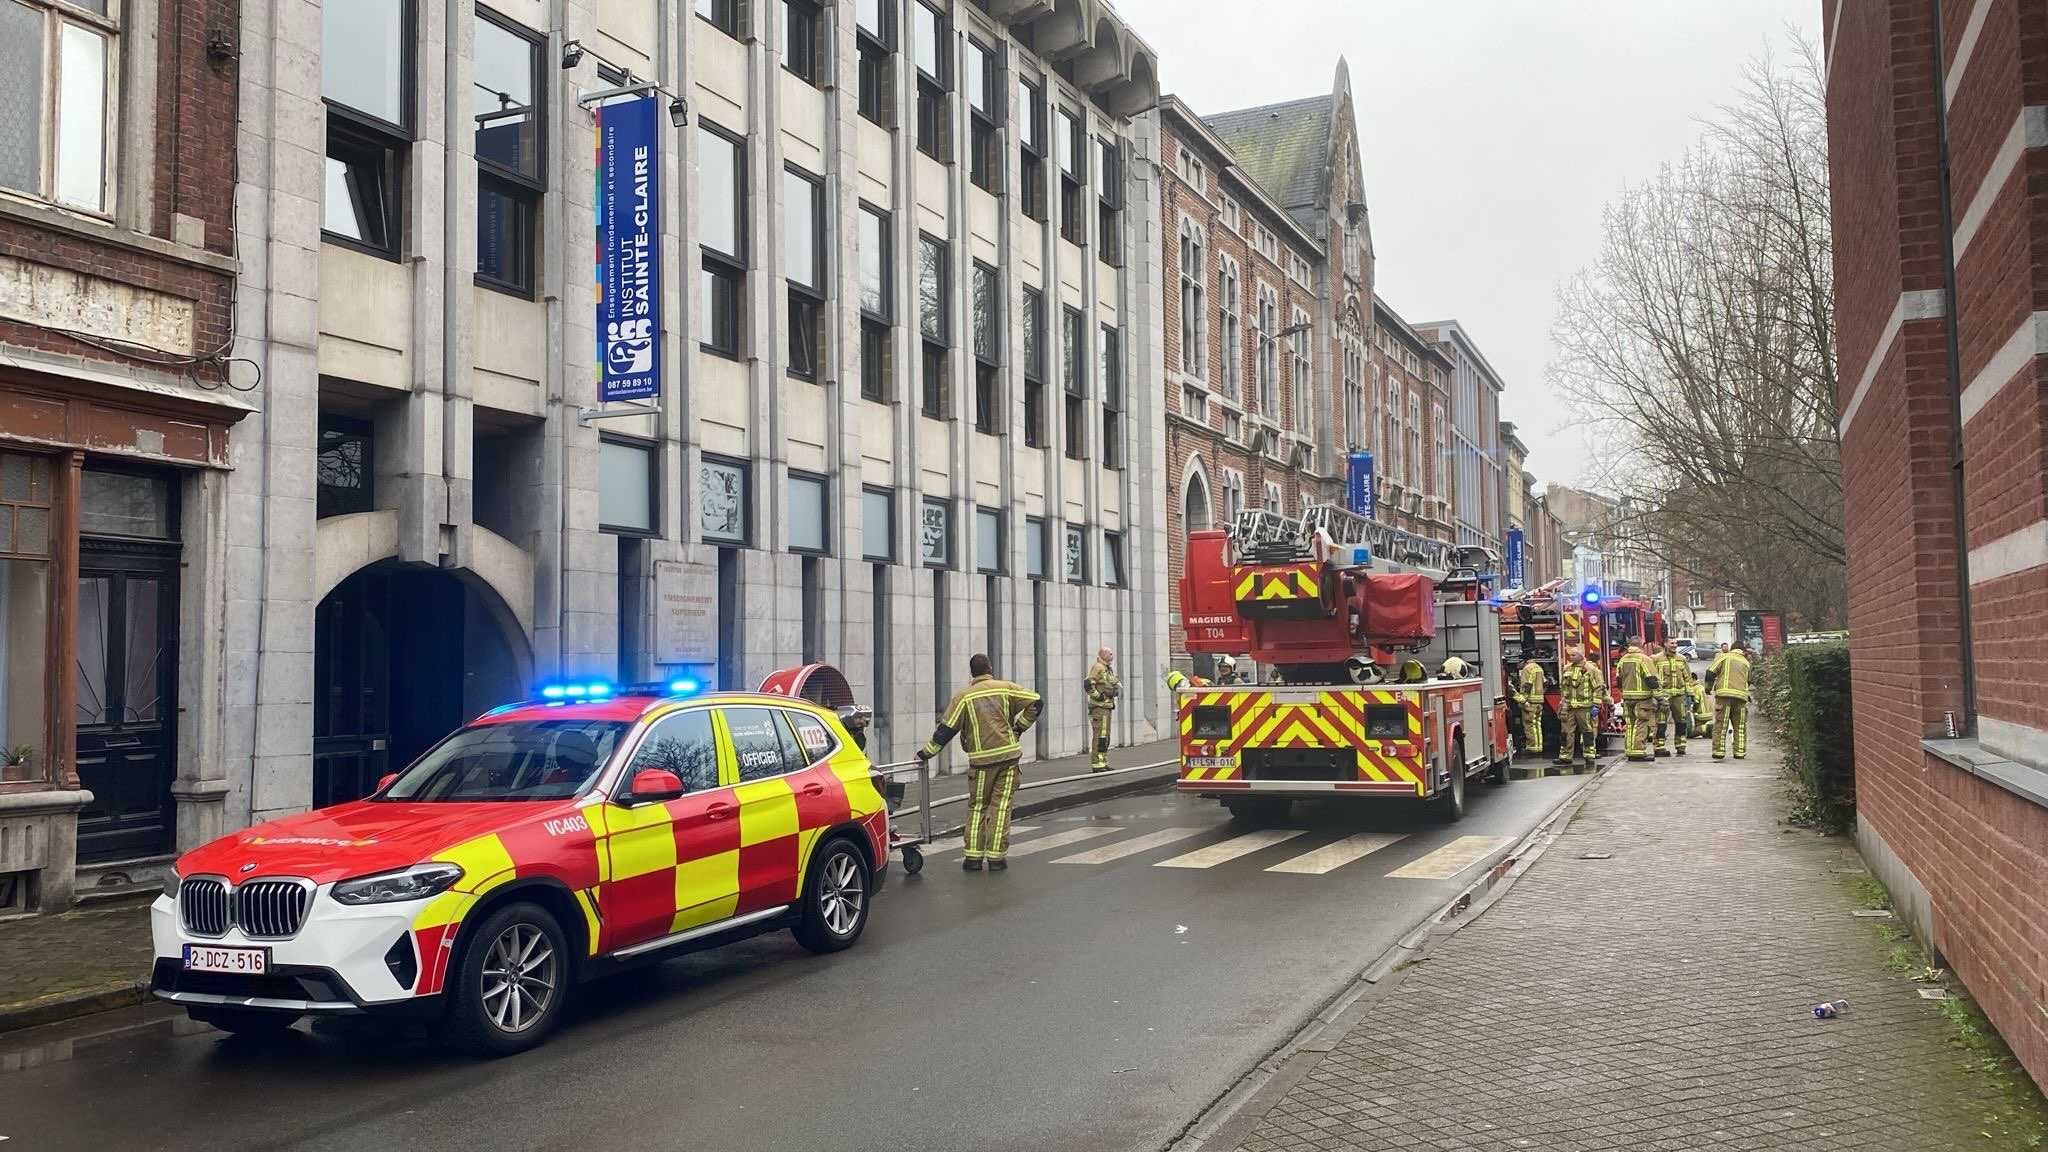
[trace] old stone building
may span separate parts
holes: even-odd
[[[2048,8],[2019,0],[1837,0],[1823,5],[1837,317],[1836,338],[1856,750],[1857,841],[1899,911],[1963,982],[2037,1080],[2048,1082],[2048,917],[2042,846],[2048,845],[2048,693],[2035,649],[2048,613],[2048,361],[2048,106]]]
[[[2,79],[12,130],[0,134],[0,609],[0,913],[67,906],[76,887],[120,886],[212,826],[192,810],[219,802],[223,787],[198,768],[220,757],[224,725],[224,611],[228,544],[246,512],[229,500],[231,470],[247,467],[234,442],[260,374],[236,356],[235,276],[249,254],[238,249],[233,193],[238,80],[238,4],[225,0],[114,4],[20,0],[0,6],[0,35],[27,65]]]

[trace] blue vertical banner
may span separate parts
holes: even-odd
[[[1510,587],[1521,588],[1525,587],[1525,558],[1524,533],[1522,529],[1509,529],[1507,533],[1507,555],[1506,559],[1508,583]]]
[[[1349,453],[1347,460],[1347,507],[1350,512],[1368,519],[1376,518],[1376,483],[1372,453],[1367,451]]]
[[[660,393],[659,335],[661,327],[660,229],[659,224],[659,113],[654,94],[600,105],[596,108],[596,318],[599,402],[653,398]]]

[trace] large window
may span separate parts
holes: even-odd
[[[102,0],[52,3],[47,0],[0,0],[0,110],[5,110],[7,129],[0,132],[0,186],[96,214],[110,210],[112,195],[108,132],[110,108],[115,107],[120,4]]]
[[[706,454],[701,461],[698,469],[701,535],[706,542],[744,546],[750,542],[751,517],[750,513],[749,466],[747,462]]]
[[[920,558],[923,564],[929,567],[947,568],[952,566],[952,542],[951,505],[942,499],[926,497],[920,507]]]
[[[1038,290],[1027,286],[1023,291],[1022,315],[1025,392],[1024,435],[1028,447],[1044,447],[1046,442],[1045,359],[1043,327],[1045,319],[1043,294]]]
[[[996,268],[976,261],[973,270],[972,302],[973,316],[972,340],[975,363],[975,428],[981,432],[994,435],[1003,427],[1000,356],[1002,316],[1000,280]]]
[[[1343,340],[1344,354],[1343,374],[1345,433],[1350,449],[1354,451],[1367,449],[1372,442],[1365,420],[1363,371],[1364,351],[1356,336],[1347,334]]]
[[[1020,79],[1018,90],[1018,129],[1020,140],[1020,185],[1021,209],[1028,218],[1043,222],[1046,218],[1047,203],[1045,179],[1045,102],[1042,88],[1027,79]]]
[[[475,27],[475,61],[472,87],[478,181],[476,208],[478,230],[476,279],[482,284],[527,296],[533,295],[540,201],[544,189],[542,159],[545,146],[536,96],[541,87],[543,38],[479,7]]]
[[[1279,330],[1277,294],[1268,286],[1260,283],[1257,293],[1257,325],[1258,349],[1255,360],[1256,365],[1259,414],[1264,418],[1277,424],[1280,418],[1278,395],[1278,343],[1274,334]]]
[[[921,368],[921,410],[926,417],[945,420],[951,411],[947,372],[949,337],[948,311],[950,301],[947,248],[943,240],[921,233],[919,248],[919,322],[923,348]]]
[[[322,70],[322,91],[328,111],[323,227],[328,238],[396,259],[401,249],[401,191],[413,126],[413,29],[411,0],[361,0],[353,5],[329,4],[323,7],[323,59],[349,62],[349,66]],[[13,0],[0,3],[0,15],[21,7]],[[8,29],[0,25],[0,43],[13,41]]]
[[[318,418],[319,444],[316,459],[316,518],[322,518],[374,511],[374,429],[369,421],[323,412]]]
[[[1223,395],[1233,403],[1239,402],[1241,394],[1242,357],[1241,283],[1236,261],[1220,256],[1218,268],[1219,321],[1223,362],[1221,369],[1221,384]]]
[[[823,554],[829,552],[828,481],[823,476],[791,470],[788,483],[789,521],[789,546],[792,551]]]
[[[897,0],[856,0],[856,48],[858,56],[858,109],[861,116],[883,127],[894,126],[894,54],[896,43],[896,26]]]
[[[1068,459],[1086,459],[1087,431],[1085,422],[1087,381],[1085,367],[1087,360],[1087,346],[1085,340],[1085,321],[1081,311],[1067,307],[1062,314],[1062,377],[1065,396],[1065,449]]]
[[[1193,223],[1184,221],[1180,238],[1180,368],[1185,373],[1199,378],[1205,376],[1205,265],[1202,235]]]
[[[786,69],[807,83],[818,85],[824,81],[826,59],[823,12],[818,0],[784,0],[783,64]]]
[[[889,382],[892,369],[892,254],[889,214],[864,203],[860,208],[859,261],[859,300],[861,319],[861,394],[867,399],[886,402],[889,397]]]
[[[1084,208],[1087,168],[1088,137],[1084,118],[1062,107],[1059,113],[1060,128],[1058,141],[1061,176],[1061,211],[1060,228],[1062,238],[1077,245],[1085,245],[1087,241],[1087,214]]]
[[[1412,490],[1420,490],[1422,486],[1423,454],[1423,433],[1419,395],[1410,394],[1408,407],[1409,449],[1405,483]]]
[[[895,529],[894,492],[888,488],[864,487],[863,492],[863,522],[862,527],[863,557],[870,560],[889,561],[894,559]]]
[[[1001,119],[1000,97],[1003,87],[1000,56],[994,51],[969,38],[967,49],[966,83],[970,117],[970,178],[973,184],[993,194],[1001,195],[1003,176],[1000,136],[997,127]]]
[[[1105,532],[1101,568],[1102,582],[1107,587],[1123,587],[1125,582],[1124,574],[1123,535],[1115,532]]]
[[[1123,261],[1123,239],[1122,218],[1124,202],[1121,143],[1112,137],[1100,137],[1098,141],[1098,209],[1097,256],[1102,262],[1119,267]]]
[[[45,694],[50,684],[47,665],[50,576],[55,550],[53,538],[53,470],[47,458],[4,451],[0,456],[0,748],[30,750],[24,762],[0,767],[0,781],[13,782],[44,778],[50,767],[45,730]]]
[[[826,252],[822,183],[819,178],[792,167],[784,172],[784,270],[788,293],[788,374],[814,382],[820,379],[819,373]]]
[[[699,237],[702,248],[700,339],[705,350],[724,357],[738,358],[745,317],[746,199],[744,146],[739,139],[707,123],[700,125],[698,136],[699,191]]]
[[[1002,515],[1000,511],[977,507],[975,515],[975,549],[977,570],[984,573],[999,573],[1003,570],[1004,542],[1002,536]]]
[[[1314,430],[1314,416],[1311,350],[1313,335],[1308,314],[1297,308],[1290,326],[1296,328],[1292,338],[1293,363],[1294,429],[1303,438],[1312,438]]]
[[[1047,524],[1042,518],[1027,517],[1025,540],[1026,554],[1026,576],[1031,579],[1045,579],[1047,575],[1046,561],[1047,541]]]
[[[946,19],[940,12],[921,2],[913,2],[910,6],[912,12],[917,81],[917,148],[926,154],[947,164],[952,161],[948,94],[950,90],[950,41]]]
[[[1397,482],[1403,477],[1402,456],[1404,437],[1402,422],[1402,398],[1400,386],[1390,371],[1387,380],[1386,409],[1388,426],[1385,439],[1386,459],[1375,464],[1388,478]]]
[[[1064,574],[1067,581],[1073,583],[1085,583],[1087,579],[1087,558],[1086,531],[1082,526],[1069,524],[1066,528],[1064,550]]]
[[[729,36],[738,39],[745,38],[748,22],[748,0],[695,0],[696,13]]]
[[[1446,416],[1444,407],[1438,403],[1432,407],[1433,422],[1432,427],[1433,453],[1428,482],[1430,494],[1441,496],[1447,491],[1448,485],[1443,481],[1446,468]]]
[[[1102,466],[1111,469],[1122,468],[1122,348],[1120,330],[1105,324],[1100,330],[1100,370],[1103,390],[1102,413]]]
[[[604,434],[599,437],[599,521],[603,531],[627,535],[648,536],[658,533],[657,466],[658,448],[650,442]]]

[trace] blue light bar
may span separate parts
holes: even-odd
[[[538,689],[538,694],[543,700],[552,701],[606,699],[612,695],[613,689],[607,681],[572,681],[545,684]]]
[[[701,686],[700,682],[694,679],[684,678],[671,681],[668,686],[668,690],[674,695],[689,695],[694,694],[700,690]]]
[[[1600,603],[1601,599],[1601,595],[1598,589],[1594,587],[1588,587],[1585,591],[1583,597],[1584,603],[1591,605]]]

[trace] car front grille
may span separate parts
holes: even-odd
[[[292,880],[253,880],[236,888],[235,921],[244,934],[252,938],[282,939],[294,936],[303,924],[309,891],[305,885]]]
[[[190,932],[201,935],[218,936],[226,932],[229,922],[229,898],[227,886],[222,881],[210,879],[193,879],[183,883],[178,893],[183,926]]]
[[[243,934],[253,939],[286,939],[295,935],[303,925],[312,889],[300,880],[257,879],[231,889],[224,881],[210,877],[186,880],[179,889],[180,922],[191,934],[207,936],[223,936],[231,925],[240,928]]]

